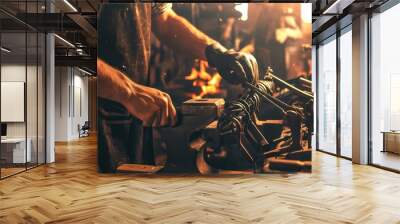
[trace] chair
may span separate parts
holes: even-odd
[[[80,125],[78,125],[79,138],[84,137],[90,136],[89,135],[90,125],[89,121],[85,121],[85,122],[80,128]]]

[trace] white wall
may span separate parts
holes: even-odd
[[[39,164],[44,162],[44,139],[44,124],[45,124],[43,111],[44,109],[44,91],[43,87],[44,85],[43,81],[42,67],[38,66],[38,72],[36,66],[29,65],[25,68],[25,64],[13,63],[10,63],[1,65],[1,81],[8,82],[12,81],[25,82],[26,84],[26,108],[27,120],[24,122],[7,122],[7,138],[25,138],[25,134],[29,140],[30,138],[33,162],[37,162],[35,158],[39,158]],[[6,110],[10,108],[1,108],[1,110]],[[38,157],[36,153],[40,153]]]
[[[69,98],[68,94],[69,90],[70,78],[68,74],[69,69],[66,67],[56,67],[55,70],[55,141],[68,141],[69,126],[68,122],[69,112],[68,110],[69,106]]]
[[[85,121],[88,121],[88,78],[84,76],[80,71],[75,68],[69,67],[56,67],[56,76],[55,107],[55,141],[67,141],[79,138],[78,125],[83,125]]]
[[[25,77],[26,74],[25,65],[15,64],[6,64],[1,66],[1,81],[9,82],[10,81],[26,82]],[[27,100],[27,107],[31,107],[28,112],[35,110],[36,111],[37,100],[36,97],[36,80],[29,75],[34,74],[36,75],[36,67],[28,65],[27,69],[28,75]],[[7,133],[8,137],[25,137],[25,122],[13,122],[11,123],[7,123]],[[37,117],[36,113],[27,113],[27,118],[28,122],[34,122],[35,126]],[[7,110],[7,108],[2,108],[2,110]],[[28,125],[28,128],[34,125]],[[34,127],[36,130],[36,126]]]
[[[14,64],[10,64],[6,65],[2,65],[1,68],[1,81],[18,81],[25,82],[25,73],[26,75],[25,67],[25,63],[24,65]],[[7,123],[7,137],[25,137],[25,123],[21,122],[16,122],[18,123]],[[8,108],[1,108],[1,110],[5,110]]]

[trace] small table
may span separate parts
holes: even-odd
[[[31,162],[31,139],[27,138],[25,142],[25,138],[4,138],[6,139],[1,139],[1,151],[2,149],[1,155],[1,159],[5,160],[5,163],[11,163],[18,164],[22,163]],[[27,147],[24,146],[27,145]]]
[[[382,152],[390,152],[398,154],[400,154],[400,131],[384,131],[380,133],[383,133],[383,148]]]

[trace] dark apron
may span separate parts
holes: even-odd
[[[99,12],[98,19],[98,57],[114,67],[122,71],[131,79],[137,83],[145,85],[149,85],[148,74],[148,65],[150,54],[151,18],[151,3],[132,3],[130,4],[103,4]],[[140,120],[130,115],[123,106],[113,101],[102,98],[98,98],[98,168],[100,172],[115,172],[117,167],[121,164],[125,163],[154,164],[153,141],[151,128],[144,128]],[[98,83],[99,86],[98,91],[116,91],[107,83]]]

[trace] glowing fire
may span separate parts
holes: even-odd
[[[220,92],[220,88],[222,77],[217,73],[216,73],[212,75],[207,72],[207,69],[208,65],[206,61],[200,61],[199,64],[199,69],[193,68],[192,69],[191,73],[187,76],[184,79],[193,81],[192,85],[196,87],[200,87],[202,91],[198,94],[192,94],[192,99],[200,99],[207,95],[211,95],[216,94]]]

